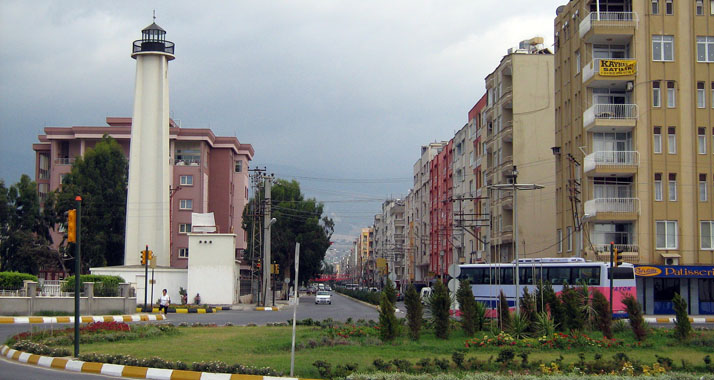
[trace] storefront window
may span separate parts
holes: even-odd
[[[699,314],[714,314],[714,279],[698,278],[699,300]]]
[[[680,293],[680,278],[654,278],[654,314],[674,314],[672,299],[675,293]]]

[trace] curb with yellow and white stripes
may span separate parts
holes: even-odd
[[[123,377],[163,380],[311,380],[291,377],[276,377],[266,376],[199,372],[193,371],[165,369],[132,366],[91,362],[87,362],[65,358],[42,356],[15,350],[4,345],[0,347],[0,353],[3,357],[23,363],[49,368],[77,372],[81,372]]]
[[[135,315],[125,315],[103,316],[80,316],[80,323],[105,322],[129,322],[165,320],[167,316],[160,314],[156,315],[146,314],[139,314]],[[31,324],[35,323],[40,324],[74,323],[74,316],[61,316],[57,317],[0,317],[0,324]]]
[[[644,320],[648,323],[676,323],[676,317],[645,317]],[[689,317],[689,321],[692,323],[699,324],[710,323],[714,323],[714,317]]]

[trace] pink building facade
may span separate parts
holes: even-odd
[[[431,183],[430,200],[431,204],[430,213],[431,220],[430,241],[431,245],[430,256],[430,271],[437,277],[446,277],[448,268],[453,261],[453,245],[451,240],[453,233],[453,205],[452,201],[453,183],[453,138],[442,149],[431,161],[430,175]]]
[[[247,236],[242,227],[242,213],[248,202],[249,173],[248,168],[254,154],[253,146],[240,143],[237,138],[215,136],[210,129],[181,128],[171,119],[169,132],[171,173],[172,182],[170,202],[171,236],[170,267],[175,268],[188,268],[188,234],[191,230],[191,214],[213,212],[218,233],[236,233],[237,260],[247,244]],[[39,143],[32,144],[36,157],[35,177],[40,199],[45,199],[48,193],[59,188],[65,175],[70,172],[73,162],[87,150],[93,147],[106,134],[117,140],[123,149],[125,156],[129,157],[131,130],[131,118],[107,117],[108,126],[90,127],[79,126],[67,127],[46,127],[44,135],[39,135]],[[57,243],[62,239],[54,239]]]

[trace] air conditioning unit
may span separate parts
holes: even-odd
[[[667,266],[674,265],[679,265],[679,258],[673,257],[669,257],[665,259],[665,265],[669,265]]]

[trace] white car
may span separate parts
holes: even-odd
[[[326,291],[318,291],[315,298],[315,304],[331,304],[331,297],[330,292]]]

